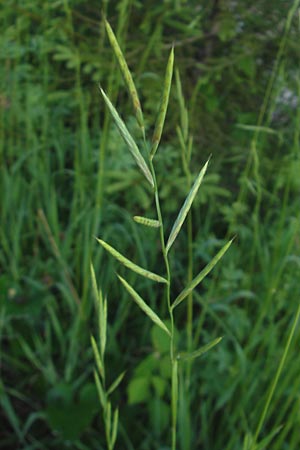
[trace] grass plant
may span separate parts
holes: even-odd
[[[295,326],[300,295],[299,198],[300,147],[299,18],[299,0],[288,5],[284,0],[263,0],[257,6],[249,2],[221,2],[134,0],[84,1],[5,0],[0,7],[0,338],[0,447],[7,449],[104,449],[115,442],[114,447],[129,450],[170,450],[172,439],[172,380],[173,384],[173,410],[177,408],[176,447],[181,450],[234,450],[249,449],[296,450],[300,449],[299,420],[299,326]],[[181,207],[210,154],[214,155],[177,236],[167,252],[169,237]],[[224,260],[192,291],[193,281],[226,243],[226,236],[237,235],[236,242],[224,256]],[[175,44],[177,70],[165,77],[165,61]],[[98,312],[105,310],[105,292],[108,298],[107,336],[103,353],[103,329]],[[115,126],[111,111],[127,120],[123,130],[133,154]],[[197,350],[223,336],[222,342],[199,358],[190,358]],[[173,381],[171,370],[171,313],[174,319],[173,360]],[[99,100],[99,79],[111,106]],[[90,260],[103,295],[91,280]],[[112,393],[111,388],[125,369],[127,374]],[[115,58],[109,41],[123,50]],[[111,29],[102,18],[110,17]],[[116,424],[116,406],[121,411]],[[166,260],[170,268],[169,286]],[[136,160],[143,170],[136,170]]]
[[[171,366],[171,434],[172,450],[177,450],[177,418],[179,389],[178,364],[195,359],[215,346],[223,338],[218,338],[198,349],[193,351],[188,348],[187,352],[179,353],[175,343],[175,323],[174,310],[186,299],[210,272],[228,249],[232,241],[225,244],[217,254],[198,275],[188,281],[187,285],[175,299],[171,299],[171,282],[172,276],[169,258],[169,252],[179,233],[190,210],[195,197],[200,187],[208,166],[208,160],[196,178],[179,212],[167,239],[165,239],[165,230],[159,195],[159,190],[154,163],[154,158],[160,144],[168,105],[173,73],[174,57],[174,49],[172,48],[167,65],[162,95],[152,138],[150,149],[147,144],[142,109],[134,82],[117,40],[110,25],[106,22],[107,33],[124,78],[129,93],[131,97],[137,121],[141,131],[148,156],[148,165],[142,155],[137,144],[121,118],[102,88],[100,88],[104,100],[120,133],[139,168],[150,185],[153,193],[157,217],[153,219],[139,217],[138,222],[146,226],[153,227],[153,223],[159,229],[160,241],[162,256],[165,263],[165,277],[153,273],[132,262],[106,242],[100,239],[97,240],[104,249],[126,267],[144,277],[166,285],[164,299],[167,305],[170,327],[168,327],[158,315],[125,279],[118,275],[119,280],[131,297],[144,313],[159,327],[166,333],[169,339],[169,355]],[[96,361],[102,360],[104,356],[97,352],[94,339],[93,345],[96,356]],[[107,414],[106,407],[102,394],[100,395],[105,417]],[[186,164],[186,147],[183,148],[184,155],[183,159]],[[101,373],[101,365],[98,361],[98,369]],[[100,386],[98,378],[96,385]]]

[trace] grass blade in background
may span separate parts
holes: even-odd
[[[120,262],[125,266],[136,273],[147,278],[157,282],[163,283],[167,283],[167,280],[164,278],[137,265],[128,259],[104,241],[100,239],[97,238],[97,240],[103,247],[106,250]]]
[[[193,201],[195,197],[202,182],[204,176],[206,172],[209,160],[205,164],[203,168],[202,168],[191,189],[180,211],[174,224],[167,242],[166,251],[168,252],[170,248],[174,242],[180,230],[189,211],[191,207]]]
[[[134,216],[133,218],[135,222],[143,225],[155,228],[159,228],[160,224],[161,223],[157,220],[144,217],[140,216]]]
[[[145,302],[133,288],[129,285],[125,279],[118,275],[118,277],[122,283],[133,299],[147,316],[157,325],[163,330],[170,336],[170,331],[158,316]]]
[[[145,131],[144,120],[141,106],[137,91],[131,74],[115,35],[108,21],[105,19],[105,25],[108,37],[111,45],[113,49],[118,62],[125,82],[129,93],[131,98],[137,121],[142,131],[143,136],[145,140]]]
[[[120,133],[127,145],[137,164],[153,188],[154,186],[153,178],[149,169],[134,140],[130,134],[125,124],[114,107],[102,88],[100,86],[100,90],[106,104]]]
[[[228,249],[232,243],[233,239],[232,239],[222,247],[222,248],[215,256],[199,274],[195,277],[177,297],[172,305],[173,309],[181,303],[193,290],[208,274],[214,267],[222,257]]]
[[[161,102],[158,114],[152,139],[152,146],[150,154],[150,157],[153,158],[156,152],[160,142],[165,120],[168,104],[173,72],[174,58],[174,48],[172,47],[167,66],[166,71],[164,83],[164,87],[162,95]]]
[[[178,360],[181,361],[185,361],[189,360],[194,359],[201,356],[219,343],[223,338],[224,337],[219,337],[214,340],[203,346],[197,350],[194,351],[189,353],[180,353],[177,357]]]

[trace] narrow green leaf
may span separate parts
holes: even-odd
[[[111,434],[111,404],[108,400],[107,405],[105,412],[105,426],[106,430],[107,442],[111,441],[110,440]]]
[[[117,275],[120,280],[132,298],[147,316],[157,325],[162,329],[170,336],[170,331],[158,316],[145,302],[133,288],[128,284],[126,280],[121,277],[122,276]]]
[[[97,344],[93,336],[91,336],[91,342],[95,359],[97,368],[102,379],[104,380],[105,377],[103,363],[100,353],[98,349]]]
[[[95,370],[94,372],[94,377],[96,386],[98,393],[98,397],[99,395],[100,402],[104,410],[106,409],[107,402],[105,393],[103,389],[102,384],[99,377],[97,372]]]
[[[164,278],[137,265],[125,257],[111,246],[104,241],[100,239],[97,239],[98,242],[113,256],[126,267],[138,274],[154,281],[162,283],[167,283],[167,280]]]
[[[22,434],[20,421],[19,418],[16,413],[12,403],[9,397],[5,391],[5,388],[3,383],[1,379],[0,380],[0,404],[15,433],[18,436],[19,440],[23,442],[23,438]]]
[[[168,61],[165,75],[164,86],[160,105],[153,135],[152,140],[152,146],[150,154],[150,157],[153,158],[156,152],[160,142],[165,120],[168,104],[173,72],[174,58],[174,48],[172,48]]]
[[[121,373],[111,385],[107,391],[107,395],[110,395],[119,385],[123,379],[125,375],[125,371]]]
[[[94,268],[92,264],[91,265],[92,290],[95,298],[97,310],[99,315],[98,321],[101,353],[102,360],[105,352],[106,342],[107,317],[107,301],[105,297],[103,300],[103,295],[101,290],[98,290]]]
[[[256,450],[265,450],[269,448],[270,448],[270,444],[271,442],[278,433],[282,430],[283,426],[284,425],[280,425],[277,427],[268,434],[260,443],[256,444],[255,449]]]
[[[160,222],[157,220],[144,217],[140,216],[134,216],[133,218],[135,222],[136,222],[143,225],[151,227],[157,228],[160,226]]]
[[[215,256],[206,266],[186,287],[177,297],[172,305],[172,309],[173,309],[181,303],[194,289],[208,274],[222,257],[228,249],[232,243],[233,239],[232,239],[222,247],[222,248]]]
[[[114,411],[113,422],[111,437],[111,448],[113,449],[115,445],[117,436],[118,422],[119,413],[118,408]]]
[[[92,290],[96,304],[99,300],[98,295],[99,294],[98,291],[97,283],[94,268],[92,264],[91,263],[90,267],[92,283]]]
[[[108,37],[115,54],[127,88],[132,101],[133,106],[135,113],[137,121],[142,131],[143,137],[145,137],[145,131],[143,115],[141,106],[137,91],[131,74],[130,72],[124,56],[113,31],[108,21],[105,20],[105,24]]]
[[[103,360],[106,346],[106,341],[107,321],[107,300],[105,297],[103,300],[103,295],[101,290],[99,293],[99,331],[100,339],[101,355]]]
[[[202,182],[204,176],[206,172],[209,160],[208,160],[200,172],[193,185],[180,211],[174,224],[169,237],[166,247],[167,253],[174,242],[180,230],[189,211],[191,207],[193,201],[195,197]]]
[[[100,86],[100,90],[106,104],[120,133],[122,137],[127,145],[137,164],[153,188],[154,186],[153,178],[149,169],[134,140],[130,134],[125,124],[112,104],[101,87]]]
[[[219,337],[214,340],[198,349],[198,350],[188,353],[182,353],[177,356],[177,358],[180,362],[181,361],[191,360],[201,356],[202,355],[218,344],[223,338],[221,337]]]

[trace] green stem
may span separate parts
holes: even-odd
[[[165,262],[167,283],[166,292],[168,311],[171,324],[170,351],[170,357],[172,369],[171,388],[171,400],[172,422],[172,450],[176,450],[176,442],[177,438],[176,434],[177,416],[178,388],[178,381],[177,362],[175,354],[174,331],[174,320],[173,311],[171,307],[171,297],[170,293],[171,279],[171,274],[164,234],[164,228],[161,210],[156,177],[154,166],[151,157],[149,159],[150,168],[154,182],[154,195],[157,214],[157,217],[160,223],[160,237],[163,257]]]

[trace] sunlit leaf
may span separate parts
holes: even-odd
[[[108,21],[105,20],[105,24],[108,37],[115,54],[121,70],[127,88],[131,98],[137,121],[141,129],[144,137],[145,135],[144,122],[142,110],[140,102],[138,95],[132,76],[130,72],[124,56],[113,31]]]
[[[160,222],[157,220],[144,217],[140,216],[134,216],[133,218],[135,222],[136,222],[143,225],[151,227],[157,228],[160,226]]]
[[[132,298],[147,316],[157,325],[162,329],[170,336],[170,331],[158,316],[145,302],[135,290],[129,285],[125,279],[118,275],[118,277],[124,286],[131,296]]]
[[[202,182],[204,176],[206,172],[209,160],[208,160],[200,172],[193,185],[180,211],[174,224],[167,242],[166,251],[168,252],[170,248],[174,242],[181,228],[188,213],[190,209],[194,199]]]
[[[119,115],[117,111],[110,101],[101,87],[100,86],[100,90],[106,104],[120,133],[127,145],[137,164],[153,188],[154,184],[153,179],[150,171],[144,159],[139,150],[137,145],[129,132],[125,124]]]
[[[181,303],[209,273],[223,256],[230,246],[233,240],[234,239],[232,239],[222,247],[222,248],[215,256],[198,275],[194,278],[178,296],[172,305],[172,309],[173,309]]]
[[[152,139],[152,146],[150,154],[151,158],[153,158],[160,142],[165,120],[168,104],[173,72],[174,58],[174,48],[172,48],[168,61],[166,71],[162,96],[159,110]]]

